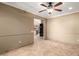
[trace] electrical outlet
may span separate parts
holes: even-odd
[[[19,43],[22,43],[22,41],[19,41]]]

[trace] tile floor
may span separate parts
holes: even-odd
[[[4,54],[1,55],[5,56],[78,56],[79,54],[79,45],[71,45],[65,44],[58,42],[47,40],[39,39],[35,39],[35,43],[33,45],[29,45],[21,48],[10,51]]]

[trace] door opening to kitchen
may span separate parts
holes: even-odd
[[[44,35],[44,25],[42,20],[38,19],[35,18],[34,21],[34,39],[43,39]]]

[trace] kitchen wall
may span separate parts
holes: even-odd
[[[21,47],[29,44],[33,43],[34,39],[33,28],[33,22],[34,24],[33,19],[33,15],[31,13],[25,12],[22,10],[17,9],[10,6],[5,5],[1,3],[0,4],[0,53],[3,53],[4,52],[12,49]]]
[[[67,15],[54,18],[48,20],[47,23],[47,37],[48,39],[57,41],[65,43],[69,43],[72,44],[70,43],[75,44],[79,44],[79,12],[77,13],[75,13]]]

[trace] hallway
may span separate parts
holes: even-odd
[[[32,45],[30,45],[17,49],[14,50],[1,55],[6,56],[64,56],[77,55],[75,56],[79,55],[79,46],[77,45],[64,44],[59,42],[52,41],[48,40],[36,39],[35,38],[35,43]]]

